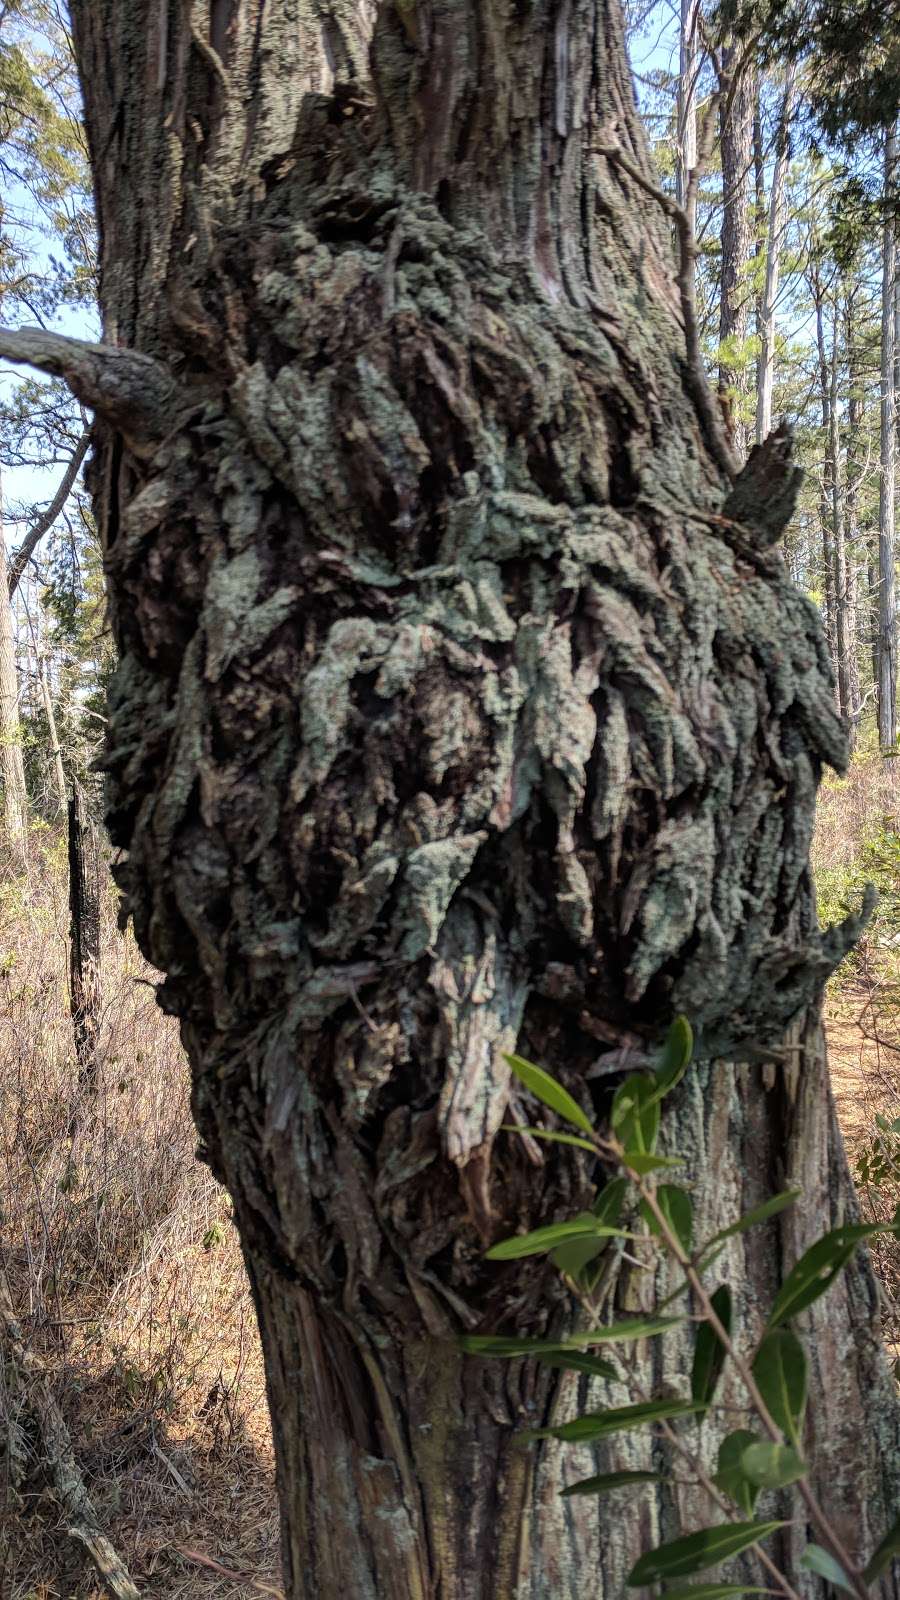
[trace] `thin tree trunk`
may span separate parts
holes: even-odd
[[[837,683],[838,646],[837,641],[837,598],[835,584],[835,566],[833,540],[832,497],[833,465],[831,419],[832,394],[825,335],[825,298],[818,265],[814,264],[810,277],[810,285],[815,309],[819,388],[824,452],[822,466],[821,491],[819,497],[819,516],[822,544],[821,568],[823,575],[825,628]]]
[[[5,842],[11,858],[20,866],[24,863],[27,819],[27,798],[22,747],[22,736],[19,709],[18,681],[12,611],[8,598],[6,550],[2,518],[2,498],[0,498],[0,768],[3,784],[3,818]]]
[[[859,520],[859,489],[865,451],[862,435],[864,393],[860,354],[856,323],[856,288],[848,283],[845,302],[845,338],[848,366],[847,440],[846,451],[846,480],[844,500],[847,577],[847,606],[850,660],[851,729],[858,729],[862,711],[863,699],[860,654],[860,610],[859,587],[862,553]]]
[[[842,502],[841,459],[838,380],[839,376],[839,307],[835,303],[833,318],[828,419],[828,448],[831,503],[829,509],[832,535],[833,585],[835,604],[835,629],[836,671],[839,709],[849,728],[851,724],[850,652],[851,648],[848,619],[848,581],[845,533]]]
[[[676,200],[687,212],[691,236],[696,238],[696,186],[690,185],[690,179],[698,164],[697,90],[700,59],[698,32],[698,18],[699,0],[681,0],[679,71],[676,111],[677,117],[676,161]]]
[[[788,161],[788,138],[793,105],[796,70],[793,62],[789,65],[776,136],[776,149],[769,203],[765,277],[760,318],[760,346],[757,380],[756,441],[760,443],[771,433],[775,361],[776,309],[785,221],[784,215],[786,178]]]
[[[67,795],[65,774],[51,692],[46,659],[41,656],[38,665],[43,706],[48,725],[48,731],[50,742],[50,752],[55,785],[58,810],[60,815],[65,815],[67,807]]]
[[[879,506],[878,585],[878,640],[877,663],[879,741],[883,752],[894,750],[897,741],[896,687],[897,665],[897,638],[895,560],[895,463],[896,459],[894,370],[895,354],[896,222],[889,208],[884,221],[883,246],[881,348],[881,440]],[[885,135],[884,198],[889,202],[896,189],[897,131],[895,126]]]
[[[97,1047],[99,1031],[101,997],[100,984],[100,854],[96,828],[89,815],[84,792],[76,780],[73,784],[68,805],[68,842],[70,929],[70,1005],[80,1088],[92,1093],[97,1083]]]
[[[748,336],[752,296],[748,271],[754,235],[753,213],[750,201],[750,186],[753,173],[753,126],[756,95],[755,75],[744,68],[730,97],[722,103],[720,137],[723,195],[723,213],[721,243],[720,338],[719,389],[727,397],[732,417],[732,442],[739,459],[744,460],[748,446],[748,425],[740,410],[747,394],[748,376],[745,363],[734,360]],[[740,69],[740,46],[733,44],[722,48],[722,65],[726,75]]]
[[[510,1139],[509,1047],[545,1061],[599,1118],[606,1114],[610,1042],[656,1039],[676,1008],[696,1023],[701,1063],[683,1085],[666,1134],[684,1152],[706,1228],[794,1176],[808,1188],[797,1218],[732,1246],[743,1337],[752,1338],[774,1287],[805,1238],[854,1209],[816,1027],[821,985],[860,925],[818,932],[807,859],[818,776],[847,758],[818,620],[772,551],[798,490],[784,435],[776,434],[733,485],[710,450],[692,388],[668,232],[633,101],[616,0],[534,0],[527,8],[443,0],[377,8],[357,7],[307,1],[217,7],[207,37],[181,8],[80,0],[71,11],[98,192],[106,347],[36,334],[0,335],[0,352],[60,369],[99,417],[93,483],[120,649],[105,762],[118,877],[143,950],[166,974],[161,1001],[181,1017],[203,1150],[232,1193],[263,1335],[283,1519],[284,1583],[291,1600],[618,1600],[635,1554],[679,1521],[673,1493],[656,1485],[619,1508],[556,1494],[597,1458],[552,1444],[521,1451],[517,1429],[568,1414],[579,1401],[572,1376],[462,1357],[459,1331],[566,1328],[575,1313],[539,1262],[503,1268],[482,1259],[491,1239],[581,1209],[599,1177],[577,1150]],[[865,1256],[809,1320],[814,1376],[809,1445],[815,1478],[855,1552],[875,1543],[900,1491],[900,1421],[874,1325],[875,1288]],[[638,1347],[640,1381],[685,1383],[685,1344]],[[620,1258],[610,1304],[639,1305],[652,1286]],[[639,180],[599,144],[611,125]],[[802,1528],[779,1535],[792,1568]],[[784,1065],[760,1066],[788,1031]],[[791,1570],[804,1600],[825,1586]],[[710,1519],[688,1489],[685,1515]]]

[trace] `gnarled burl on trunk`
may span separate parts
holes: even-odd
[[[2,352],[63,373],[97,414],[93,478],[121,659],[109,704],[108,815],[126,911],[184,1029],[203,1153],[231,1191],[262,1328],[283,1510],[285,1587],[292,1599],[613,1600],[641,1547],[710,1517],[696,1486],[653,1486],[629,1499],[560,1501],[557,1489],[606,1460],[665,1463],[665,1444],[634,1434],[608,1456],[550,1442],[525,1452],[515,1430],[585,1405],[587,1379],[461,1358],[458,1331],[563,1328],[573,1312],[541,1266],[484,1264],[488,1240],[578,1210],[599,1178],[583,1153],[523,1143],[498,1129],[523,1115],[501,1055],[513,1046],[543,1062],[600,1114],[612,1048],[656,1039],[676,1009],[693,1019],[703,1057],[678,1094],[667,1137],[688,1155],[699,1227],[716,1227],[790,1179],[806,1192],[791,1219],[734,1241],[725,1262],[748,1340],[796,1250],[855,1205],[831,1105],[817,1019],[820,990],[857,928],[818,931],[807,856],[821,766],[845,762],[819,614],[786,578],[776,540],[791,510],[794,472],[780,436],[734,485],[687,349],[668,219],[634,171],[653,182],[627,70],[618,0],[160,0],[72,0],[101,231],[104,347],[33,334],[3,337]],[[880,1535],[900,1479],[898,1413],[879,1348],[874,1280],[864,1258],[808,1319],[815,1372],[809,1444],[817,1485],[854,1552]],[[690,1335],[637,1351],[645,1383],[685,1383]],[[609,1288],[619,1306],[646,1305],[665,1284],[619,1260]],[[806,1530],[789,1525],[779,1552],[804,1597],[825,1589],[796,1565]]]

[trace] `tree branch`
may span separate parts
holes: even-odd
[[[0,328],[0,356],[64,379],[76,397],[121,431],[133,453],[145,456],[171,430],[171,413],[175,382],[167,367],[153,358],[125,348],[79,340],[36,328],[10,329]]]
[[[617,164],[623,172],[658,203],[674,223],[679,241],[679,254],[677,278],[686,341],[687,375],[692,395],[700,417],[711,453],[730,481],[734,480],[740,469],[740,463],[728,444],[704,369],[696,309],[695,282],[696,245],[687,211],[660,188],[617,146],[599,145],[596,151]],[[703,162],[708,156],[711,131],[718,99],[705,115],[700,144],[701,158],[690,176],[689,195],[696,189]]]
[[[8,571],[8,598],[12,599],[26,567],[43,535],[53,524],[66,502],[85,457],[90,440],[90,432],[85,430],[76,447],[54,497],[46,511],[37,519],[10,561]]]

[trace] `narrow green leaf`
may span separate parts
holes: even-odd
[[[760,1541],[784,1525],[781,1521],[766,1522],[728,1523],[707,1528],[672,1541],[642,1556],[632,1569],[626,1581],[628,1587],[636,1587],[672,1576],[689,1575],[715,1565]]]
[[[755,1436],[745,1428],[730,1433],[721,1443],[718,1454],[717,1472],[714,1477],[715,1484],[746,1516],[752,1516],[760,1489],[747,1479],[742,1466],[743,1455],[747,1448],[758,1442]]]
[[[693,1206],[691,1197],[684,1189],[672,1184],[662,1184],[656,1190],[657,1203],[667,1222],[686,1255],[690,1254],[693,1224]],[[658,1221],[646,1201],[642,1200],[640,1207],[641,1216],[654,1236],[660,1236],[661,1230]]]
[[[691,1389],[693,1398],[707,1406],[712,1402],[722,1371],[726,1355],[725,1348],[710,1324],[703,1322],[698,1329],[692,1368]],[[723,1283],[711,1297],[711,1303],[726,1332],[730,1335],[732,1323],[732,1302],[730,1289]]]
[[[865,1569],[863,1575],[867,1583],[873,1582],[887,1570],[894,1556],[900,1554],[900,1519],[898,1519],[888,1531],[876,1549]]]
[[[668,1031],[660,1062],[656,1072],[656,1091],[660,1097],[670,1092],[682,1078],[691,1060],[693,1051],[693,1036],[691,1026],[686,1017],[679,1015],[673,1021]]]
[[[550,1224],[527,1234],[513,1236],[491,1247],[485,1254],[488,1260],[512,1260],[546,1252],[565,1240],[583,1237],[634,1237],[619,1229],[607,1227],[599,1222],[590,1214],[585,1214],[590,1220]]]
[[[605,1493],[618,1488],[631,1486],[647,1482],[660,1482],[665,1481],[664,1475],[658,1472],[637,1470],[631,1471],[622,1470],[599,1475],[572,1484],[562,1491],[562,1497]]]
[[[800,1559],[798,1564],[803,1570],[811,1572],[826,1579],[833,1585],[852,1595],[857,1593],[841,1566],[829,1552],[817,1544],[809,1544]],[[867,1581],[873,1581],[867,1571],[864,1575]]]
[[[616,1379],[620,1376],[615,1366],[599,1357],[583,1353],[569,1352],[561,1353],[557,1351],[540,1357],[542,1364],[558,1370],[571,1370],[606,1379]]]
[[[664,1592],[663,1600],[727,1600],[727,1598],[754,1594],[773,1594],[778,1592],[764,1587],[727,1583],[705,1583],[698,1585],[688,1585],[673,1589],[667,1588]]]
[[[622,1177],[617,1177],[608,1181],[598,1194],[593,1205],[593,1213],[598,1221],[610,1225],[616,1225],[620,1221],[629,1185],[628,1180]]]
[[[587,1414],[555,1427],[527,1431],[527,1437],[533,1439],[550,1437],[569,1442],[591,1440],[630,1430],[659,1421],[694,1414],[700,1409],[692,1403],[678,1400],[652,1400],[620,1408],[615,1408],[596,1413]]]
[[[746,1478],[757,1487],[772,1489],[781,1487],[797,1481],[807,1473],[807,1466],[793,1447],[769,1442],[756,1442],[745,1449],[741,1457],[741,1467]]]
[[[752,1370],[757,1384],[774,1421],[798,1449],[807,1397],[807,1360],[802,1345],[790,1329],[776,1328],[765,1335],[754,1358]]]
[[[466,1353],[486,1357],[517,1357],[521,1356],[536,1357],[545,1353],[558,1352],[564,1347],[564,1341],[508,1337],[500,1335],[464,1335],[459,1338],[459,1345]]]
[[[626,1078],[615,1093],[611,1114],[611,1127],[627,1151],[647,1156],[654,1152],[660,1124],[660,1097],[656,1095],[654,1078],[644,1073],[633,1073]]]
[[[597,1343],[618,1342],[655,1336],[683,1323],[684,1317],[655,1317],[649,1318],[622,1319],[609,1325],[571,1335],[565,1344],[569,1347],[587,1346]]]
[[[788,1320],[812,1303],[827,1291],[839,1273],[851,1258],[859,1244],[874,1233],[894,1231],[894,1224],[867,1224],[846,1225],[830,1231],[812,1245],[798,1261],[785,1280],[775,1299],[767,1325],[773,1329]]]
[[[538,1099],[563,1118],[589,1135],[593,1133],[591,1123],[581,1108],[560,1083],[542,1068],[516,1055],[506,1054],[504,1059],[521,1082]]]
[[[465,1335],[460,1337],[459,1345],[466,1353],[488,1357],[549,1356],[567,1357],[570,1353],[577,1354],[592,1345],[627,1341],[659,1335],[683,1323],[684,1317],[656,1317],[643,1319],[623,1319],[606,1326],[574,1334],[564,1339],[538,1339],[499,1335]]]
[[[589,1151],[593,1156],[597,1154],[596,1147],[588,1140],[569,1134],[534,1126],[522,1126],[515,1124],[510,1125],[502,1124],[500,1130],[521,1135],[527,1134],[539,1139],[573,1146]]]
[[[683,1157],[665,1157],[629,1149],[624,1153],[622,1160],[624,1165],[639,1175],[644,1175],[657,1170],[673,1168],[683,1164]]]
[[[736,1222],[714,1234],[698,1253],[705,1257],[710,1249],[722,1243],[728,1239],[772,1218],[794,1203],[802,1191],[797,1188],[785,1191],[773,1197],[747,1212]]]

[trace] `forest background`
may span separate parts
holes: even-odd
[[[103,807],[93,767],[103,736],[105,687],[114,658],[103,602],[102,559],[81,474],[88,421],[62,384],[0,372],[0,751],[3,795],[0,916],[0,1283],[59,1407],[99,1517],[139,1582],[158,1596],[277,1594],[277,1524],[262,1377],[253,1318],[226,1195],[195,1160],[186,1069],[174,1025],[156,1010],[152,978],[129,936],[118,933],[112,880],[103,877],[93,1082],[87,1095],[72,1042],[66,813],[73,781],[98,821]],[[900,1196],[900,773],[897,761],[894,520],[900,379],[900,281],[897,270],[898,108],[877,96],[863,20],[839,72],[827,36],[780,40],[777,7],[751,19],[706,15],[696,0],[628,5],[630,51],[664,205],[673,217],[673,260],[683,273],[695,257],[698,343],[728,438],[741,458],[783,418],[791,425],[806,478],[783,551],[794,580],[823,608],[839,706],[854,736],[849,776],[825,780],[814,858],[822,922],[858,905],[864,882],[875,881],[882,899],[863,942],[831,983],[828,1010],[832,1074],[867,1216],[888,1217]],[[96,254],[87,161],[66,11],[52,0],[0,4],[0,310],[3,322],[96,336]],[[15,1599],[100,1593],[30,1455],[28,1424],[15,1395],[0,1391],[6,1434],[0,1527],[0,1592]],[[900,1258],[894,1240],[878,1247],[888,1345],[900,1355]]]

